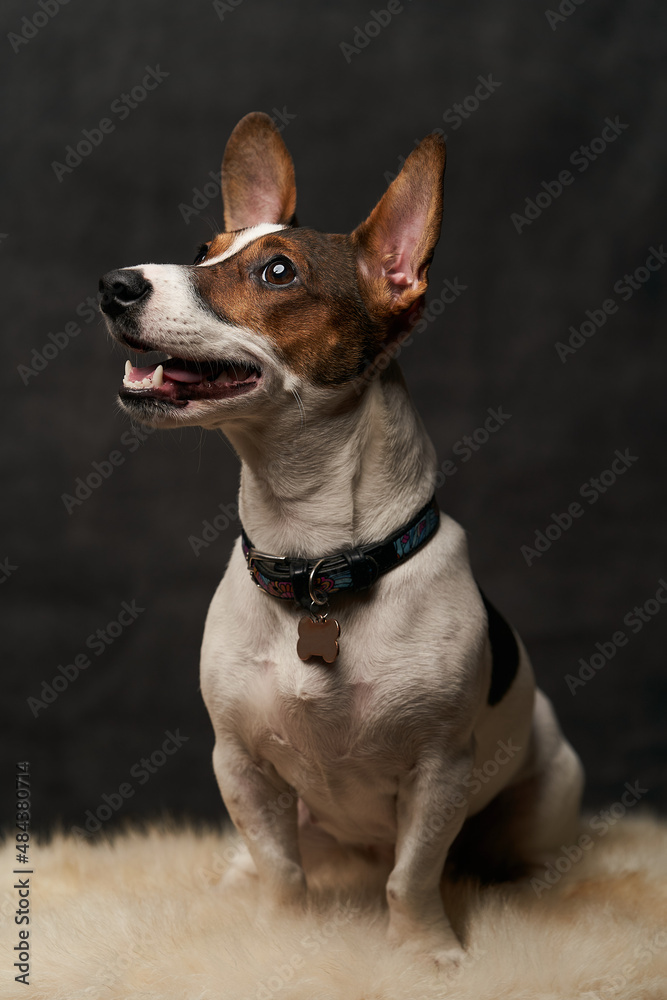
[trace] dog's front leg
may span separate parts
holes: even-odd
[[[387,883],[387,897],[390,917],[389,936],[391,942],[429,956],[442,966],[461,961],[464,953],[444,911],[440,893],[440,882],[447,854],[466,817],[468,802],[464,784],[472,765],[472,753],[470,748],[454,757],[433,746],[399,783],[397,799],[397,837],[394,866]]]
[[[213,756],[214,769],[223,799],[233,822],[244,839],[257,870],[264,909],[270,911],[287,906],[301,906],[306,902],[306,880],[301,861],[298,842],[297,797],[293,789],[280,777],[272,766],[258,764],[241,744],[229,737],[218,737]]]

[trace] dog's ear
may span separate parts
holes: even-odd
[[[279,224],[292,224],[294,220],[296,196],[294,169],[291,157],[272,119],[264,113],[254,111],[241,119],[234,129],[228,141],[222,161],[222,189],[225,230],[232,231],[264,223]]]
[[[352,234],[353,243],[356,247],[359,279],[366,299],[372,312],[381,316],[397,314],[408,308],[426,291],[428,269],[440,234],[443,197],[442,193],[445,162],[445,144],[440,136],[434,133],[425,138],[408,157],[401,171],[368,217]]]

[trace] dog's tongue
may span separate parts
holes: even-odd
[[[171,380],[186,383],[199,383],[204,380],[204,376],[202,372],[190,371],[179,366],[178,362],[165,362],[163,365],[163,373],[165,377]],[[146,367],[130,367],[127,372],[126,377],[130,382],[140,382],[147,378],[152,378],[153,374],[158,366],[156,364]]]
[[[197,383],[204,381],[204,376],[202,372],[189,371],[174,364],[167,363],[164,367],[164,375],[170,379],[176,381],[190,383]]]

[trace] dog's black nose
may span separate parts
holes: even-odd
[[[148,296],[152,289],[150,282],[145,279],[139,270],[131,269],[121,269],[109,272],[100,279],[99,289],[102,294],[100,305],[101,310],[111,318],[115,318],[140,300]]]

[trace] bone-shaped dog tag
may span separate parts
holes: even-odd
[[[339,645],[337,640],[340,634],[340,629],[338,621],[334,619],[328,620],[321,616],[317,622],[308,617],[303,617],[299,623],[298,630],[299,638],[297,644],[297,653],[300,659],[306,661],[314,656],[320,657],[328,664],[333,663],[339,653]]]

